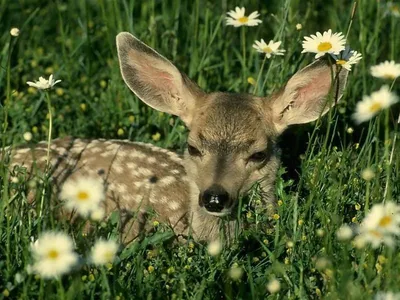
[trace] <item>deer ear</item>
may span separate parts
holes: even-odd
[[[197,99],[201,98],[204,94],[196,84],[191,81],[184,75],[168,60],[151,48],[143,43],[131,34],[126,32],[122,32],[117,35],[116,39],[118,54],[122,76],[125,82],[132,91],[144,102],[151,107],[157,110],[179,116],[189,127],[195,107],[195,103]]]
[[[321,59],[314,62],[296,73],[287,83],[278,95],[272,96],[272,100],[269,103],[277,133],[282,133],[289,125],[307,123],[317,119],[324,114],[339,101],[343,93],[346,82],[348,71],[342,68],[338,71],[335,65],[331,66],[327,61]]]

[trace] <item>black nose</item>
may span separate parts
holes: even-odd
[[[206,209],[211,212],[221,212],[224,207],[226,207],[226,205],[229,201],[229,195],[227,191],[225,189],[218,185],[213,185],[205,191],[202,195],[202,201]]]

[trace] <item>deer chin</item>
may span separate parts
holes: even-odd
[[[205,209],[204,210],[207,214],[218,217],[223,217],[231,215],[232,210],[231,209],[227,209],[225,208],[220,212],[211,212]]]

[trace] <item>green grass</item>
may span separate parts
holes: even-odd
[[[279,219],[266,216],[256,204],[243,207],[242,219],[250,225],[233,245],[224,248],[218,257],[208,256],[205,244],[172,243],[168,229],[161,225],[153,234],[124,248],[113,266],[97,268],[85,264],[60,280],[42,280],[39,276],[27,274],[26,268],[32,261],[29,249],[31,239],[44,230],[59,229],[73,236],[83,260],[96,237],[117,237],[117,216],[113,216],[85,237],[79,227],[55,218],[56,210],[50,203],[50,185],[39,186],[38,200],[44,188],[45,208],[40,215],[38,209],[27,202],[26,197],[29,182],[8,183],[5,160],[0,164],[0,293],[0,297],[16,299],[156,299],[161,298],[182,299],[266,299],[370,299],[379,291],[400,291],[400,240],[394,250],[387,247],[356,249],[352,243],[338,241],[336,231],[343,223],[359,223],[373,204],[386,200],[400,201],[400,145],[393,143],[398,130],[398,105],[357,127],[351,118],[356,102],[366,95],[380,88],[384,82],[369,75],[369,67],[385,60],[400,60],[400,18],[385,14],[385,3],[373,0],[357,1],[357,8],[348,36],[351,47],[363,54],[363,59],[350,74],[344,97],[334,110],[320,122],[291,128],[281,137],[283,163],[277,185]],[[263,60],[251,47],[254,40],[259,38],[282,40],[286,55],[266,61],[260,80],[263,84],[257,94],[267,95],[281,87],[295,71],[313,60],[313,55],[300,54],[303,36],[330,29],[347,33],[354,4],[350,1],[262,1],[248,0],[241,3],[249,11],[260,11],[263,22],[259,27],[244,28],[245,42],[241,28],[225,27],[224,14],[237,5],[232,1],[126,1],[22,1],[0,0],[0,58],[1,142],[3,146],[24,143],[23,132],[33,132],[33,142],[46,140],[48,135],[47,107],[45,94],[29,89],[25,82],[53,73],[62,81],[50,94],[54,119],[52,137],[121,138],[149,142],[181,152],[184,148],[187,132],[180,120],[170,125],[171,116],[154,111],[136,99],[122,81],[116,56],[115,37],[119,31],[129,31],[172,61],[207,91],[253,92],[254,87],[247,82],[247,76],[257,79]],[[276,277],[282,285],[279,293],[270,295],[266,287],[268,282]],[[229,274],[230,267],[238,265],[244,272],[240,279],[234,281]],[[368,183],[360,177],[364,168],[371,168],[377,175]],[[16,38],[9,35],[11,27],[19,27],[22,33]],[[399,95],[400,85],[395,82],[392,90]],[[255,193],[250,196],[250,203],[257,202]],[[157,142],[151,137],[157,133],[162,135]],[[243,42],[246,52],[246,66],[243,59]],[[304,26],[299,32],[295,27],[298,22]],[[386,164],[393,150],[392,163]]]

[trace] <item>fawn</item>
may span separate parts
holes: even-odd
[[[244,194],[257,182],[260,186],[263,206],[274,205],[274,184],[279,163],[279,150],[276,144],[277,138],[289,125],[311,122],[325,114],[342,96],[347,77],[347,70],[333,67],[326,60],[317,60],[295,74],[280,91],[268,97],[257,97],[252,95],[221,92],[208,93],[202,90],[167,59],[129,33],[121,32],[116,39],[121,72],[125,82],[135,95],[152,108],[180,117],[189,130],[187,149],[183,159],[174,153],[148,144],[114,140],[55,139],[52,144],[52,179],[56,187],[68,180],[77,180],[79,175],[99,177],[104,181],[107,197],[104,203],[107,215],[114,210],[119,210],[126,220],[122,229],[124,241],[130,241],[142,231],[150,208],[158,214],[160,219],[170,223],[176,233],[191,233],[197,240],[212,240],[218,238],[222,217],[231,215],[237,206],[239,197]],[[46,161],[46,143],[42,142],[37,147],[16,149],[11,155],[13,159],[12,166],[22,164],[31,168],[42,169]],[[235,221],[228,221],[225,225],[228,233],[232,230]],[[129,217],[134,212],[138,214],[134,222]]]

